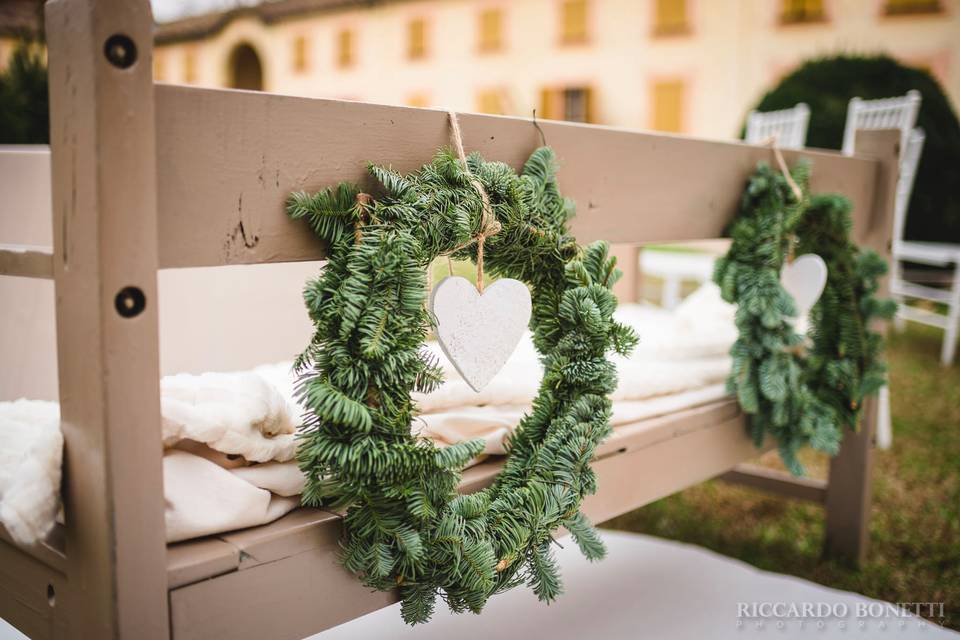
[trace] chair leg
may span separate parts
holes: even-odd
[[[897,290],[902,280],[902,265],[896,257],[892,258],[891,288]],[[897,313],[894,318],[893,324],[894,328],[898,333],[902,333],[906,327],[906,320],[901,314]],[[905,298],[898,295],[891,295],[892,299],[896,302],[899,307],[905,305]]]
[[[948,311],[947,320],[941,354],[941,362],[943,366],[950,366],[953,362],[957,348],[958,332],[960,332],[960,264],[955,265],[954,274]]]
[[[671,310],[677,307],[680,301],[681,284],[681,280],[679,276],[669,275],[664,277],[663,287],[661,295],[661,304],[663,308]]]
[[[892,427],[892,418],[889,380],[887,385],[881,388],[878,399],[878,418],[877,422],[876,445],[880,450],[888,450],[892,445],[893,434]]]
[[[906,328],[907,319],[898,312],[894,317],[893,326],[897,333],[902,333]],[[899,307],[905,305],[905,300],[899,296],[892,296],[892,297]]]

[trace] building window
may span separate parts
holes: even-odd
[[[504,94],[502,90],[498,89],[489,89],[480,91],[477,95],[477,108],[479,112],[487,114],[502,115],[506,114]]]
[[[588,87],[569,87],[565,88],[546,88],[541,91],[540,111],[538,115],[546,119],[564,120],[574,122],[594,122],[594,111],[593,104],[594,100],[592,88]]]
[[[687,20],[686,0],[656,0],[655,4],[654,35],[671,35],[680,34],[688,32],[689,28]]]
[[[563,0],[561,7],[561,42],[564,44],[581,44],[586,42],[588,38],[587,19],[587,0]]]
[[[295,72],[302,73],[308,70],[309,63],[309,44],[306,36],[297,36],[293,42],[293,67]]]
[[[824,20],[823,0],[783,0],[782,4],[781,21],[784,23],[795,23],[816,22]]]
[[[415,93],[408,96],[406,100],[406,105],[412,107],[425,108],[430,106],[430,100],[428,95],[424,93]]]
[[[196,58],[196,54],[193,49],[189,49],[184,52],[183,63],[183,78],[185,83],[194,83],[197,79]]]
[[[337,63],[339,67],[344,68],[354,65],[354,41],[353,32],[348,29],[343,29],[338,33],[337,40]]]
[[[887,0],[885,4],[885,13],[888,15],[902,15],[932,13],[939,13],[942,9],[940,0]]]
[[[233,50],[230,56],[230,86],[239,89],[258,91],[263,91],[263,70],[260,57],[254,48],[248,43],[240,43]]]
[[[502,40],[502,18],[503,12],[499,9],[487,9],[480,12],[479,17],[479,40],[478,47],[480,51],[487,52],[497,51],[501,49],[503,45]]]
[[[410,21],[408,25],[408,59],[421,59],[425,57],[427,53],[426,40],[426,20],[419,18]]]
[[[652,110],[651,127],[655,130],[667,132],[682,132],[684,127],[683,118],[685,88],[682,81],[672,80],[656,82],[652,87]]]
[[[156,82],[163,82],[165,79],[165,63],[164,56],[154,50],[153,69],[153,80]]]

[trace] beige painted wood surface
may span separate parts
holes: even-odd
[[[609,253],[617,259],[617,267],[624,274],[614,286],[613,291],[620,303],[631,303],[640,301],[641,281],[642,276],[639,265],[640,255],[640,248],[634,245],[612,244]]]
[[[0,244],[0,275],[49,279],[53,278],[53,267],[52,252],[49,248],[17,245]]]
[[[71,602],[65,574],[40,561],[6,540],[0,540],[0,616],[29,637],[34,639],[70,637],[66,632],[70,623],[65,609]]]
[[[50,163],[49,147],[45,145],[0,145],[0,232],[0,243],[29,246],[50,246],[52,242],[51,191],[49,185]]]
[[[158,272],[158,301],[161,375],[244,370],[268,363],[292,360],[309,340],[313,329],[303,307],[302,285],[322,268],[317,261],[255,265],[234,265],[216,268],[169,269]],[[0,371],[0,401],[24,398],[57,401],[58,397],[54,287],[51,255],[35,266],[5,267],[5,249],[13,250],[12,260],[19,264],[23,259],[22,250],[44,245],[43,252],[52,253],[51,208],[50,147],[43,145],[0,148],[0,194],[14,194],[14,198],[0,198],[0,274],[44,271],[50,278],[0,277]]]
[[[448,114],[443,111],[232,91],[160,85],[156,86],[161,267],[178,267],[319,259],[323,254],[319,242],[284,214],[284,200],[293,189],[316,190],[353,180],[373,189],[364,169],[370,160],[408,172],[429,161],[437,149],[449,143]],[[547,140],[559,156],[561,190],[579,204],[571,229],[582,243],[604,238],[624,244],[719,237],[735,210],[746,177],[759,160],[773,161],[771,149],[732,142],[712,141],[559,122],[541,123]],[[463,113],[459,117],[467,150],[520,167],[539,142],[539,135],[529,120]],[[856,215],[872,209],[874,161],[813,151],[783,152],[790,163],[802,156],[814,161],[813,191],[845,193],[854,203]]]
[[[165,638],[169,636],[161,456],[157,300],[156,158],[152,72],[152,18],[148,3],[119,0],[54,0],[46,4],[46,31],[49,53],[53,225],[60,405],[64,440],[64,500],[69,597],[59,598],[55,608],[67,610],[70,638]],[[141,291],[147,303],[141,312],[124,317],[120,309],[137,309],[119,303],[137,298],[121,291]]]
[[[751,464],[744,464],[736,467],[732,470],[720,476],[721,480],[728,482],[739,484],[789,497],[820,503],[825,503],[827,481],[818,479],[803,477],[794,477],[788,473]]]

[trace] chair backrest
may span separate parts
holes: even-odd
[[[895,245],[904,239],[903,235],[905,227],[905,221],[918,166],[925,140],[925,134],[922,128],[914,128],[909,133],[901,154],[900,171],[897,187],[894,211],[894,225],[892,237]]]
[[[810,110],[807,104],[799,103],[792,108],[769,112],[752,111],[748,114],[745,141],[751,144],[758,144],[774,137],[779,147],[789,149],[799,149],[804,148],[810,116]]]
[[[915,126],[921,103],[921,94],[915,90],[910,90],[903,96],[882,99],[864,100],[858,97],[852,98],[849,103],[845,127],[842,150],[845,155],[853,155],[856,130],[869,129],[899,129],[901,133],[901,149],[905,149],[911,131]]]

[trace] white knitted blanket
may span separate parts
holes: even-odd
[[[301,411],[293,398],[294,379],[288,362],[236,373],[179,374],[161,379],[161,398],[167,538],[169,542],[267,523],[296,507],[304,479],[293,461],[296,446],[295,431]],[[642,305],[625,305],[618,310],[618,318],[636,328],[642,342],[630,359],[617,359],[620,384],[614,394],[614,426],[717,399],[724,395],[722,383],[729,369],[728,348],[736,337],[732,308],[721,301],[714,285],[704,285],[673,312]],[[0,403],[0,521],[17,541],[28,544],[47,536],[61,507],[59,497],[63,441],[59,426],[59,408],[56,403],[20,400]],[[435,344],[427,346],[444,362],[447,381],[437,392],[416,398],[423,414],[414,423],[415,432],[444,446],[475,437],[486,438],[486,454],[504,453],[503,440],[512,431],[536,393],[542,371],[529,336],[525,336],[506,366],[484,390],[475,394],[458,375]]]

